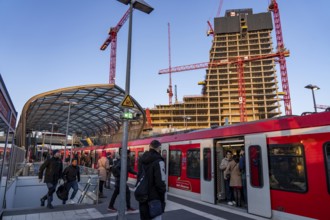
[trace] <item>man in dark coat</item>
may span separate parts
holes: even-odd
[[[141,176],[142,170],[142,165],[145,170],[145,177],[148,178],[149,190],[148,201],[144,202],[139,202],[140,218],[142,220],[148,220],[152,219],[149,215],[149,207],[148,202],[154,200],[160,200],[162,207],[164,213],[165,207],[165,201],[166,185],[165,180],[166,176],[165,171],[165,165],[164,160],[160,154],[161,150],[161,143],[157,140],[153,140],[149,146],[149,151],[145,152],[142,156],[139,161],[139,166],[138,181]],[[154,219],[161,219],[161,215],[153,218]]]
[[[114,207],[114,205],[115,201],[120,192],[120,176],[115,176],[115,189],[113,193],[108,207],[108,211],[112,211],[113,212],[118,210]],[[127,211],[134,211],[136,210],[131,207],[130,198],[130,191],[128,186],[126,183],[126,201]],[[130,163],[127,163],[127,174],[126,179],[128,179],[128,173],[135,174],[133,175],[137,175],[137,171],[136,173],[133,168],[130,165]],[[120,164],[121,162],[119,157],[114,163],[114,165],[113,169],[119,169],[116,171],[120,173]],[[119,150],[119,154],[121,157],[121,147]],[[128,156],[130,152],[128,149],[127,154]],[[127,157],[127,161],[129,161],[129,156]]]
[[[52,158],[46,160],[41,166],[39,170],[39,182],[42,182],[43,174],[45,169],[46,169],[45,174],[44,181],[46,184],[48,189],[48,193],[40,199],[41,203],[41,207],[45,205],[46,198],[47,200],[47,207],[51,209],[55,208],[51,204],[53,200],[53,195],[56,189],[57,184],[59,179],[62,178],[63,165],[61,160],[60,157],[60,153],[58,150],[54,150],[53,153],[53,157],[50,157]]]
[[[78,182],[80,182],[80,170],[78,165],[77,167],[77,158],[73,158],[72,161],[71,165],[65,168],[63,172],[63,178],[67,192],[69,192],[72,187],[73,191],[70,198],[70,203],[74,203],[73,200],[78,190]],[[65,202],[67,201],[63,200],[63,204],[67,203]]]

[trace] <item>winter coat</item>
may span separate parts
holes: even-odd
[[[227,168],[230,161],[233,161],[231,160],[230,160],[226,157],[222,159],[221,163],[219,168],[221,168],[219,169],[223,171],[226,170],[226,168]]]
[[[63,165],[61,159],[53,157],[44,162],[39,169],[39,174],[38,176],[40,180],[41,178],[42,180],[44,171],[46,168],[44,182],[47,183],[55,183],[61,178],[62,178]]]
[[[146,177],[148,178],[149,188],[149,201],[154,200],[159,200],[163,203],[163,208],[165,208],[165,197],[166,187],[165,180],[166,176],[165,171],[165,165],[164,160],[158,152],[152,149],[150,149],[150,150],[144,153],[141,157],[139,161],[139,165],[138,180],[141,176],[142,172],[142,166],[143,166],[146,172]]]
[[[134,175],[137,175],[137,172],[131,167],[129,162],[128,161],[129,161],[129,157],[128,156],[127,162],[127,171],[126,180],[128,180],[128,174],[130,173]],[[120,174],[121,163],[121,159],[120,158],[116,158],[118,159],[113,160],[113,165],[114,163],[113,169],[117,169]],[[115,183],[118,187],[120,183],[120,176],[119,176],[115,178]]]
[[[63,172],[63,180],[68,182],[72,182],[73,181],[78,180],[79,183],[80,181],[80,171],[79,166],[75,166],[71,165],[67,167],[66,167]]]
[[[224,173],[225,175],[230,174],[230,181],[229,185],[232,187],[238,186],[241,187],[242,185],[242,180],[241,173],[239,167],[239,163],[237,163],[233,160],[231,160],[228,165]]]
[[[107,174],[107,170],[110,169],[109,160],[105,157],[104,156],[102,157],[98,160],[98,166],[99,176],[99,180],[104,181],[106,181]]]

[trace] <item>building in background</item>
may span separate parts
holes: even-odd
[[[178,130],[206,128],[213,126],[221,126],[227,124],[233,124],[241,122],[239,86],[239,80],[237,66],[234,64],[226,65],[210,65],[206,71],[205,81],[198,83],[203,85],[202,94],[198,96],[184,96],[183,102],[176,102],[171,105],[158,105],[151,109],[149,115],[154,132],[158,132],[163,133]],[[270,12],[254,14],[252,9],[236,9],[234,10],[227,10],[224,17],[219,17],[214,19],[214,38],[212,46],[210,50],[210,63],[222,61],[226,62],[240,57],[244,60],[246,57],[266,55],[274,53],[273,42],[271,34],[273,29],[272,17]],[[275,67],[275,58],[269,58],[248,62],[244,62],[243,66],[246,104],[245,105],[245,113],[246,121],[252,121],[262,119],[272,118],[281,115],[280,104],[280,94]]]

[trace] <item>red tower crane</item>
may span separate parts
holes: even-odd
[[[285,111],[286,115],[292,115],[292,110],[290,94],[287,71],[286,62],[285,56],[280,56],[279,59],[280,68],[282,84],[282,88],[284,93],[284,103]],[[275,28],[277,43],[277,50],[280,51],[284,51],[285,49],[283,39],[281,23],[279,9],[278,5],[276,1],[277,0],[272,0],[270,5],[268,9],[273,12]]]
[[[168,23],[168,42],[169,58],[169,86],[167,90],[167,92],[169,96],[169,105],[173,104],[172,103],[172,99],[173,95],[172,86],[171,69],[171,53],[170,36],[170,23]]]
[[[214,30],[211,23],[208,21],[207,21],[209,28],[208,33],[207,31],[207,36],[212,35],[214,38]],[[223,3],[224,0],[220,0],[218,10],[216,16],[217,17],[219,17],[222,7]]]
[[[110,67],[109,82],[111,84],[115,84],[116,70],[116,58],[117,38],[117,34],[121,28],[127,20],[129,16],[130,9],[129,8],[126,12],[115,27],[110,28],[110,30],[108,34],[109,35],[108,37],[102,45],[100,49],[104,51],[109,45],[111,43],[110,63]]]
[[[178,72],[187,71],[191,70],[207,68],[217,66],[235,64],[237,67],[238,78],[239,90],[239,94],[240,116],[240,120],[241,122],[245,122],[247,118],[245,109],[246,101],[245,91],[244,74],[244,70],[243,65],[245,62],[249,62],[277,57],[286,57],[290,55],[289,51],[285,50],[275,53],[263,55],[238,57],[223,60],[215,61],[210,63],[208,62],[201,63],[182,66],[174,67],[170,69],[164,69],[159,71],[159,74],[168,74],[170,71],[171,73]]]

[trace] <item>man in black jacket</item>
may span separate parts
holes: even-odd
[[[55,192],[58,181],[62,176],[63,167],[62,162],[60,158],[60,152],[57,150],[53,150],[53,157],[49,159],[46,160],[41,166],[39,170],[39,182],[41,182],[43,177],[44,170],[46,169],[45,174],[44,181],[46,184],[48,189],[48,193],[40,199],[41,203],[41,207],[45,205],[46,198],[47,200],[47,207],[51,209],[55,208],[51,204],[53,200],[53,193]]]
[[[73,158],[72,161],[71,165],[65,168],[63,172],[63,178],[67,192],[69,192],[72,187],[73,191],[70,197],[70,203],[74,203],[73,200],[78,190],[78,182],[80,182],[80,170],[78,165],[77,167],[77,158]],[[67,201],[63,200],[63,204],[67,203],[65,202]]]
[[[164,160],[160,154],[161,150],[161,143],[157,140],[153,140],[149,146],[149,151],[145,152],[139,160],[139,164],[138,181],[141,176],[142,170],[142,165],[145,170],[145,178],[148,178],[149,189],[148,200],[145,202],[139,202],[140,218],[141,220],[160,219],[162,214],[158,216],[151,218],[149,214],[149,207],[148,202],[154,200],[160,200],[162,207],[162,213],[165,209],[165,199],[166,187],[165,180],[166,176],[165,171],[165,165]]]
[[[111,211],[114,212],[118,210],[114,208],[114,204],[116,199],[119,194],[120,190],[120,176],[118,175],[115,176],[115,189],[113,193],[108,207],[108,211]],[[130,198],[130,191],[128,186],[126,183],[126,201],[127,211],[134,211],[136,210],[131,207]],[[121,162],[119,157],[114,163],[113,169],[116,169],[116,172],[115,170],[112,172],[120,174],[120,164]],[[126,179],[128,179],[128,173],[130,173],[136,175],[138,175],[137,174],[132,167],[131,167],[129,162],[127,162],[127,174]],[[121,157],[121,147],[119,150],[119,154]],[[127,154],[128,156],[130,152],[130,151],[128,149]],[[129,155],[127,158],[127,161],[129,161]]]

